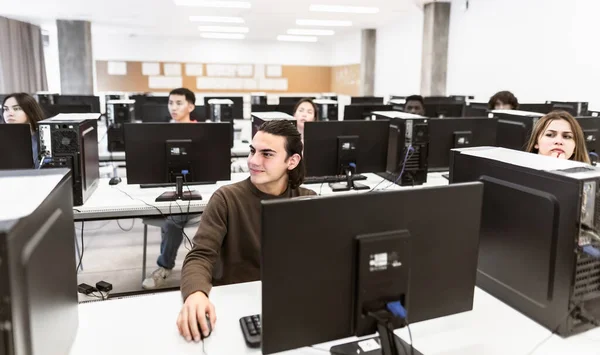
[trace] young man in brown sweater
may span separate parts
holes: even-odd
[[[303,147],[300,134],[291,122],[283,120],[268,122],[262,125],[252,140],[251,151],[248,160],[250,177],[244,181],[222,187],[214,193],[203,213],[199,228],[194,238],[194,246],[185,259],[182,272],[181,288],[184,304],[176,322],[180,333],[188,341],[200,341],[200,331],[208,337],[207,314],[213,329],[216,321],[216,311],[208,297],[213,284],[218,285],[260,280],[260,242],[261,200],[316,195],[314,191],[301,188],[305,172],[305,165],[302,157]],[[213,277],[219,258],[222,266],[222,276],[217,279]]]

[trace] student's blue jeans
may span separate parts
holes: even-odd
[[[197,218],[199,214],[190,214],[188,215],[180,215],[168,216],[161,228],[161,239],[160,256],[158,257],[157,264],[166,269],[172,269],[174,268],[178,250],[183,240],[183,229],[185,226],[186,221],[190,221]]]

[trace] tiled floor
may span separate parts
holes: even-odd
[[[142,219],[125,219],[117,221],[84,222],[84,250],[82,263],[83,269],[78,275],[78,283],[86,283],[93,286],[100,281],[105,281],[113,284],[113,293],[134,292],[143,291],[141,286],[142,278],[143,232]],[[148,226],[148,240],[146,269],[147,275],[156,269],[156,260],[158,256],[160,247],[160,228]],[[165,287],[178,287],[180,283],[181,268],[190,243],[184,242],[179,250],[175,268]],[[81,247],[81,222],[75,223],[77,236],[77,242]],[[186,233],[191,239],[196,232],[197,226],[186,228]],[[92,299],[80,294],[80,301]]]

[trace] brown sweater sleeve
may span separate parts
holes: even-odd
[[[182,272],[181,285],[182,296],[184,301],[189,295],[198,291],[202,291],[208,296],[212,287],[212,277],[214,265],[217,262],[223,240],[227,233],[228,217],[228,210],[226,202],[222,192],[218,190],[211,198],[202,215],[198,230],[193,240],[193,248],[187,255],[184,261]]]

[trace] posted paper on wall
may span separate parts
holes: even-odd
[[[238,65],[237,68],[237,75],[240,77],[252,77],[254,73],[252,65]]]
[[[144,75],[151,76],[160,75],[160,63],[142,63],[142,74]]]
[[[167,76],[180,76],[182,75],[181,64],[179,63],[165,63],[164,66],[164,75]]]
[[[125,62],[119,61],[117,62],[111,61],[108,62],[107,73],[110,75],[127,75],[127,63]]]
[[[266,71],[266,76],[269,77],[281,77],[282,75],[282,66],[280,65],[268,65]]]
[[[208,76],[223,77],[235,77],[236,75],[237,66],[235,65],[217,64],[207,64],[207,69],[206,67],[207,74]]]
[[[175,76],[151,76],[148,78],[149,82],[148,86],[152,89],[172,89],[184,86],[183,85],[183,79],[180,75],[179,77]]]
[[[187,64],[185,65],[186,69],[186,75],[189,76],[203,76],[203,64]]]

